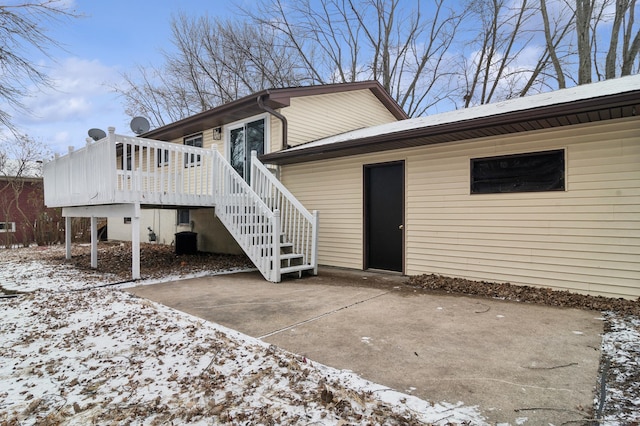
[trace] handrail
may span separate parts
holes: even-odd
[[[258,160],[256,151],[251,151],[251,187],[270,209],[280,211],[281,229],[287,242],[293,244],[294,252],[303,255],[303,263],[312,266],[315,274],[317,274],[317,245],[318,211],[310,213],[284,185],[278,180],[268,168]]]
[[[280,272],[280,214],[278,210],[273,211],[265,204],[231,165],[218,151],[215,144],[212,149],[214,162],[213,177],[216,214],[238,243],[262,274],[268,281],[277,282],[281,281]]]

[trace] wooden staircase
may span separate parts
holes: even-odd
[[[285,240],[285,235],[281,233],[280,252],[280,276],[297,274],[298,278],[302,277],[302,273],[305,271],[313,271],[313,266],[304,263],[304,255],[301,253],[294,253],[294,249],[293,244]]]
[[[309,213],[282,184],[257,158],[256,154],[252,151],[251,164],[251,182],[247,183],[214,147],[214,198],[216,215],[267,280],[274,282],[280,282],[283,276],[296,274],[300,278],[303,272],[308,271],[313,274],[317,274],[317,235],[318,213]]]
[[[85,147],[77,150],[70,149],[68,154],[46,162],[43,169],[45,204],[49,207],[62,207],[68,231],[65,235],[66,257],[71,258],[70,217],[90,217],[92,234],[91,265],[97,268],[97,217],[131,217],[132,265],[132,278],[140,279],[140,206],[176,208],[201,207],[214,207],[217,216],[267,280],[279,283],[283,275],[302,274],[305,270],[317,275],[317,242],[318,212],[310,213],[258,159],[254,151],[251,157],[251,182],[247,183],[220,153],[215,145],[209,149],[115,134],[115,128],[110,127],[108,136],[98,141],[88,139]],[[185,167],[185,158],[197,159],[193,166]]]

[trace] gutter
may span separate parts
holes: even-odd
[[[267,96],[270,94],[267,92],[266,94],[257,96],[257,103],[260,108],[279,119],[282,123],[282,150],[289,148],[288,143],[287,137],[288,133],[288,123],[286,117],[276,111],[272,108],[264,104],[263,100],[263,96]]]

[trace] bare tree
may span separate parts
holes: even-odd
[[[577,52],[579,64],[578,71],[578,84],[584,84],[592,82],[592,41],[591,22],[595,5],[595,0],[576,0],[575,5],[576,26],[577,40]]]
[[[549,60],[551,62],[556,77],[558,88],[561,89],[566,87],[566,80],[562,63],[558,52],[560,44],[567,35],[571,32],[575,22],[575,14],[571,13],[568,19],[563,20],[562,16],[556,16],[552,22],[548,12],[546,0],[540,0],[540,10],[543,22],[545,45],[545,57],[539,61],[539,65],[536,70],[542,71]],[[568,9],[562,8],[563,12]]]
[[[450,89],[446,81],[451,75],[448,55],[464,13],[460,10],[448,9],[444,0],[435,0],[423,3],[417,2],[411,10],[398,0],[303,0],[292,3],[285,3],[280,0],[262,0],[255,9],[244,11],[254,22],[272,26],[294,50],[310,81],[314,83],[349,82],[367,79],[376,79],[391,94],[410,116],[422,115],[431,107],[449,96]]]
[[[0,142],[0,177],[2,182],[0,186],[0,215],[3,225],[5,241],[5,246],[10,246],[12,242],[9,223],[19,222],[23,228],[23,234],[27,239],[32,234],[30,231],[34,224],[34,217],[25,210],[28,205],[23,194],[26,185],[30,184],[32,178],[41,176],[41,160],[48,155],[49,151],[44,144],[40,143],[25,135],[16,135],[14,140],[8,140]]]
[[[570,14],[565,24],[558,25],[557,16],[552,16],[546,12],[546,0],[539,0],[544,25],[547,47],[560,88],[565,87],[565,78],[580,84],[587,84],[595,79],[602,80],[632,74],[639,55],[640,45],[640,30],[635,23],[636,0],[563,0],[566,7],[562,9]],[[562,61],[558,52],[560,41],[570,35],[573,30],[575,38],[568,37],[568,43],[564,43],[564,58],[576,57],[576,61]],[[555,30],[551,30],[551,23],[555,24]],[[606,49],[601,49],[598,45],[603,45]]]
[[[49,48],[59,44],[47,34],[46,25],[53,24],[77,15],[67,9],[67,2],[59,0],[47,0],[0,5],[0,98],[9,108],[0,109],[0,125],[15,131],[9,109],[24,111],[22,99],[28,92],[27,85],[46,86],[51,83],[46,74],[37,64],[28,57],[28,52],[34,49],[47,55]]]
[[[631,74],[634,62],[638,56],[640,48],[640,29],[634,28],[635,16],[636,0],[616,0],[615,5],[615,14],[612,26],[609,48],[606,56],[605,73],[605,79],[615,78],[619,74],[623,76]],[[620,38],[622,38],[622,46],[619,52],[619,46]],[[618,58],[621,58],[621,65],[618,67]]]
[[[546,67],[547,57],[542,67],[533,69],[520,61],[524,51],[532,42],[536,35],[528,24],[536,15],[536,9],[530,0],[523,0],[516,2],[504,0],[469,1],[469,10],[468,21],[480,24],[473,26],[466,49],[471,51],[462,63],[461,70],[463,83],[461,87],[464,107],[488,103],[527,94]]]
[[[371,79],[378,80],[411,117],[423,115],[443,105],[447,108],[476,105],[637,72],[640,46],[640,32],[635,21],[636,0],[469,0],[457,3],[434,0],[410,3],[399,0],[259,0],[232,21],[205,17],[195,18],[179,15],[172,22],[174,52],[166,52],[164,65],[157,68],[139,68],[134,75],[125,76],[127,84],[118,90],[125,96],[128,113],[148,115],[156,125],[165,124],[266,88],[357,81]]]
[[[165,62],[161,68],[149,68],[139,67],[135,75],[125,74],[125,85],[116,89],[125,99],[128,114],[142,114],[148,116],[154,125],[162,125],[214,107],[262,89],[302,84],[304,79],[289,48],[276,38],[275,31],[270,27],[246,22],[226,21],[203,16],[195,19],[180,13],[172,19],[172,41],[175,46],[175,52],[165,52]]]

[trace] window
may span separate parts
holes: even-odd
[[[179,209],[177,212],[177,224],[180,225],[190,225],[190,210],[186,209]]]
[[[131,224],[131,217],[124,217],[123,223],[126,224]]]
[[[132,146],[130,145],[126,145],[126,170],[130,171],[131,169],[132,171]]]
[[[165,149],[156,149],[157,166],[167,165],[169,162],[169,150]]]
[[[192,146],[202,148],[203,146],[203,140],[202,133],[198,135],[192,136],[184,139],[184,145]],[[185,154],[185,167],[196,165],[200,162],[200,155],[194,154]]]
[[[259,156],[265,153],[265,119],[262,118],[257,120],[245,122],[234,126],[230,126],[229,131],[229,159],[231,164],[234,168],[246,181],[250,181],[250,159],[251,151],[256,151]]]
[[[565,191],[565,150],[559,150],[475,159],[471,159],[471,194],[477,194],[527,192],[556,191]]]
[[[0,222],[0,232],[16,232],[16,227],[15,222]]]

